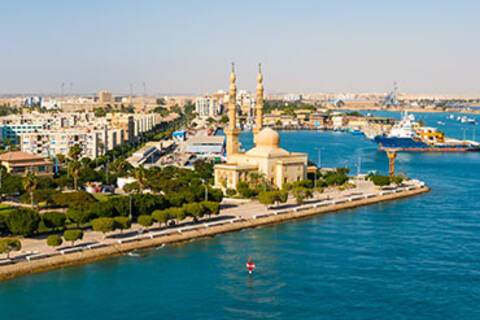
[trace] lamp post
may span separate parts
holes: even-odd
[[[204,185],[205,189],[205,201],[208,201],[208,188],[207,181],[205,179],[201,179]]]
[[[130,192],[129,195],[129,217],[131,221],[133,217],[132,212],[132,196]]]
[[[314,180],[314,186],[316,189],[317,185],[317,172],[320,167],[321,169],[321,149],[317,147],[315,147],[315,150],[317,150],[317,167],[315,171]]]

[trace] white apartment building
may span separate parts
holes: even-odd
[[[53,157],[59,154],[67,155],[70,148],[75,144],[79,144],[83,150],[81,157],[87,157],[93,159],[102,155],[123,143],[131,143],[137,141],[139,136],[151,130],[164,120],[159,114],[110,114],[105,117],[96,117],[91,113],[77,113],[33,114],[4,117],[0,117],[0,137],[4,139],[8,138],[19,144],[22,151],[40,155],[44,157]]]
[[[198,115],[203,118],[214,117],[220,114],[220,102],[217,97],[208,96],[204,96],[206,97],[202,97],[196,98],[195,103],[195,110]]]
[[[42,132],[22,134],[20,143],[21,151],[40,155],[44,157],[53,157],[59,154],[67,155],[71,147],[77,144],[81,146],[83,151],[80,157],[87,157],[93,159],[102,155],[104,155],[107,150],[108,140],[108,132],[107,128],[96,130],[92,130],[83,128],[81,129],[47,130],[43,130]]]

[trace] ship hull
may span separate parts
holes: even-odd
[[[473,145],[458,144],[446,145],[431,145],[419,140],[411,138],[405,138],[387,137],[379,136],[374,139],[378,145],[380,150],[389,150],[393,149],[397,151],[407,152],[442,153],[451,153],[474,152],[480,152],[480,147]]]

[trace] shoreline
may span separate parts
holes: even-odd
[[[319,207],[311,206],[311,208],[295,208],[291,211],[275,214],[275,210],[263,215],[246,220],[194,230],[180,232],[173,235],[166,235],[161,237],[144,239],[132,242],[122,243],[112,245],[64,255],[58,255],[40,260],[27,261],[3,266],[0,266],[0,281],[9,280],[21,276],[50,271],[61,268],[86,264],[112,257],[120,256],[132,251],[152,248],[168,244],[172,244],[184,242],[195,239],[210,237],[221,234],[264,226],[277,224],[292,220],[296,220],[308,218],[318,215],[338,212],[344,210],[390,201],[407,198],[423,194],[430,191],[429,187],[423,186],[410,190],[406,190],[394,193],[379,195],[373,197],[343,202]]]

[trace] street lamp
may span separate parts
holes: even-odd
[[[206,180],[202,178],[202,180],[201,178],[203,185],[204,183],[205,191],[205,201],[208,201],[208,187],[207,182]]]
[[[315,171],[314,180],[314,186],[316,189],[317,185],[317,174],[318,168],[321,168],[321,149],[317,147],[315,147],[315,150],[317,150],[317,167]]]
[[[132,212],[132,196],[130,192],[129,195],[129,217],[131,221],[133,217]]]

